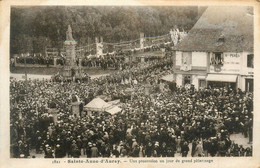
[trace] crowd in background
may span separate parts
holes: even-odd
[[[54,65],[54,61],[53,57],[49,56],[46,56],[42,54],[38,53],[37,54],[31,55],[23,54],[19,56],[16,58],[16,62],[19,64],[28,64],[45,65]],[[13,63],[12,66],[15,66]]]
[[[246,147],[237,144],[230,140],[230,134],[241,133],[252,142],[253,111],[253,94],[230,88],[207,88],[196,90],[192,87],[188,88],[179,87],[172,89],[166,86],[163,90],[158,89],[161,83],[160,76],[171,73],[171,59],[163,59],[140,64],[129,64],[124,70],[116,71],[112,74],[91,80],[85,83],[79,82],[56,82],[49,80],[42,80],[17,81],[11,78],[10,85],[10,97],[11,111],[10,115],[11,149],[12,157],[34,157],[31,152],[34,148],[37,154],[41,153],[45,158],[78,157],[174,157],[177,153],[186,158],[189,152],[193,157],[214,156],[252,156],[252,146]],[[114,115],[103,113],[92,113],[92,115],[85,115],[82,110],[82,117],[78,118],[73,115],[71,109],[71,95],[77,95],[84,105],[91,101],[95,97],[103,95],[110,100],[120,99],[122,111]],[[58,111],[58,122],[54,122],[50,107]],[[147,94],[145,90],[148,84],[150,89]],[[127,91],[131,87],[131,92]]]
[[[80,66],[90,68],[98,68],[96,67],[106,70],[104,69],[112,68],[118,70],[124,68],[125,61],[126,57],[128,57],[134,54],[136,55],[141,50],[135,50],[131,51],[129,50],[125,50],[125,51],[119,48],[119,49],[114,51],[112,55],[107,53],[107,54],[98,57],[94,55],[92,55],[92,57],[83,53],[83,55],[78,54],[75,60],[74,60],[77,66]],[[15,59],[17,64],[21,64],[36,65],[34,66],[41,65],[47,65],[45,66],[54,65],[55,58],[53,57],[56,57],[56,65],[60,66],[64,66],[65,64],[65,55],[60,53],[57,51],[56,55],[52,53],[48,54],[34,53],[36,54],[28,54],[30,53],[18,55],[14,58],[11,59],[10,63],[10,67],[15,67]],[[161,49],[162,46],[166,51],[169,51],[170,47],[168,43],[167,45],[162,44],[161,46],[157,45],[153,45],[145,47],[143,51],[146,53],[147,52],[162,50]],[[80,61],[81,58],[81,63]]]

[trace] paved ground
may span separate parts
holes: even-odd
[[[27,74],[27,79],[33,79],[31,80],[38,79],[40,80],[45,79],[51,79],[51,75],[43,75],[31,74]],[[16,74],[12,73],[11,72],[10,77],[16,78],[18,80],[25,80],[25,74]]]
[[[249,147],[253,144],[251,144],[247,143],[249,142],[249,138],[244,138],[244,134],[243,136],[242,133],[238,133],[240,134],[232,134],[230,137],[230,139],[239,145],[243,145],[244,148]]]
[[[27,71],[28,74],[49,75],[51,75],[57,73],[60,69],[61,68],[43,67],[25,67],[27,68],[23,67],[12,67],[11,69],[11,73],[18,74],[23,74]]]

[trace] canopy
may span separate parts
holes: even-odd
[[[166,75],[161,78],[162,80],[170,82],[173,82],[174,80],[173,74],[168,74],[170,75]]]
[[[211,81],[226,82],[236,82],[237,78],[237,75],[232,75],[216,74],[208,74],[207,78],[206,79],[207,81]]]
[[[110,109],[107,109],[106,112],[111,113],[109,114],[113,115],[121,111],[121,108],[117,107],[119,106],[115,106]]]
[[[200,79],[204,79],[205,81],[206,77],[207,76],[204,76],[198,75],[197,78]]]
[[[117,99],[112,101],[106,102],[110,105],[116,105],[120,103],[120,99]]]
[[[96,98],[94,99],[86,105],[84,107],[85,110],[99,111],[103,111],[110,106],[110,105],[100,98]]]

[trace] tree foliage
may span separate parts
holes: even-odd
[[[182,28],[187,31],[194,25],[197,20],[198,11],[198,7],[159,7],[127,6],[116,6],[118,7],[108,6],[104,7],[86,6],[69,7],[63,6],[43,7],[13,7],[11,10],[11,55],[13,54],[29,52],[33,53],[44,52],[45,46],[61,48],[66,37],[66,32],[68,25],[71,25],[74,39],[78,41],[79,46],[86,45],[89,43],[94,43],[95,36],[102,36],[105,42],[117,42],[136,39],[139,38],[140,32],[144,32],[146,36],[155,36],[168,33],[170,29],[175,27]]]

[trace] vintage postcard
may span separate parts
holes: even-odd
[[[1,32],[0,37],[1,43],[1,77],[0,84],[1,92],[0,167],[108,167],[245,167],[256,168],[260,167],[260,138],[259,75],[260,5],[260,1],[111,1],[60,1],[56,0],[28,1],[19,1],[5,0],[0,2]]]

